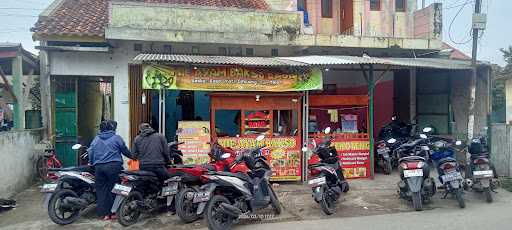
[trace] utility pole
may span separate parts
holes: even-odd
[[[469,107],[468,126],[468,139],[472,139],[474,133],[475,119],[475,108],[476,92],[477,70],[477,51],[479,31],[481,27],[476,25],[475,19],[481,12],[481,0],[475,0],[475,9],[474,14],[472,19],[473,23],[472,24],[473,32],[472,36],[473,40],[472,55],[472,64],[473,68],[469,86],[470,86],[470,103]]]

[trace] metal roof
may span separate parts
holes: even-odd
[[[277,58],[267,57],[243,57],[221,56],[188,55],[162,54],[138,54],[134,59],[134,61],[151,62],[159,62],[157,61],[166,62],[184,63],[193,64],[200,64],[223,65],[229,65],[252,66],[281,67],[288,66],[294,66],[298,67],[303,66],[310,66],[306,63],[293,61],[291,60],[281,60]]]
[[[326,55],[317,55],[290,57],[242,57],[220,56],[188,55],[162,54],[139,54],[134,59],[135,61],[148,62],[170,62],[196,64],[225,65],[256,66],[263,67],[282,67],[286,66],[291,67],[317,66],[358,65],[365,64],[384,65],[400,67],[415,67],[441,69],[472,69],[470,61],[456,60],[436,58],[386,58],[368,57],[348,56]]]

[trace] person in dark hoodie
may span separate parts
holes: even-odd
[[[89,148],[89,163],[95,167],[95,182],[97,198],[97,214],[105,220],[109,220],[116,217],[111,213],[111,209],[115,197],[111,191],[115,184],[120,182],[119,175],[123,169],[122,164],[123,163],[122,154],[129,158],[132,158],[131,153],[120,136],[115,134],[115,130],[118,122],[107,120],[100,123],[100,132],[93,140]]]
[[[156,131],[147,123],[143,123],[139,125],[139,132],[138,136],[134,139],[132,151],[133,155],[133,158],[139,160],[139,169],[141,170],[154,172],[157,176],[162,182],[169,178],[169,173],[168,173],[166,165],[170,163],[170,155],[168,146],[166,138],[161,134]]]

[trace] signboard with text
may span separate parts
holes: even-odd
[[[201,164],[208,163],[209,159],[210,145],[208,144],[210,141],[210,130],[209,132],[210,125],[210,121],[179,121],[177,133],[179,142],[184,142],[184,144],[180,145],[179,148],[182,151],[184,164]]]
[[[266,146],[269,152],[265,154],[270,163],[273,173],[271,180],[276,181],[298,181],[301,177],[301,170],[300,159],[301,155],[300,148],[300,142],[298,137],[266,137],[262,142],[258,142],[253,138],[249,138],[243,137],[239,138],[235,137],[218,137],[218,143],[224,147],[229,147],[235,150],[240,150],[252,148],[259,146]]]
[[[273,92],[315,90],[322,89],[322,82],[321,71],[318,69],[298,69],[294,71],[286,72],[280,69],[260,68],[234,67],[200,67],[190,68],[151,64],[143,66],[143,89],[168,89],[191,90],[214,91],[269,91]]]

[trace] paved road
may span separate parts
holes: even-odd
[[[351,229],[394,230],[408,229],[421,230],[431,230],[435,229],[448,230],[462,230],[466,229],[477,230],[499,230],[512,229],[512,200],[503,200],[497,203],[478,205],[478,207],[469,207],[465,209],[436,209],[420,212],[413,212],[359,217],[326,219],[305,221],[269,224],[249,225],[236,227],[235,230],[293,230],[317,230],[334,229],[338,230]]]

